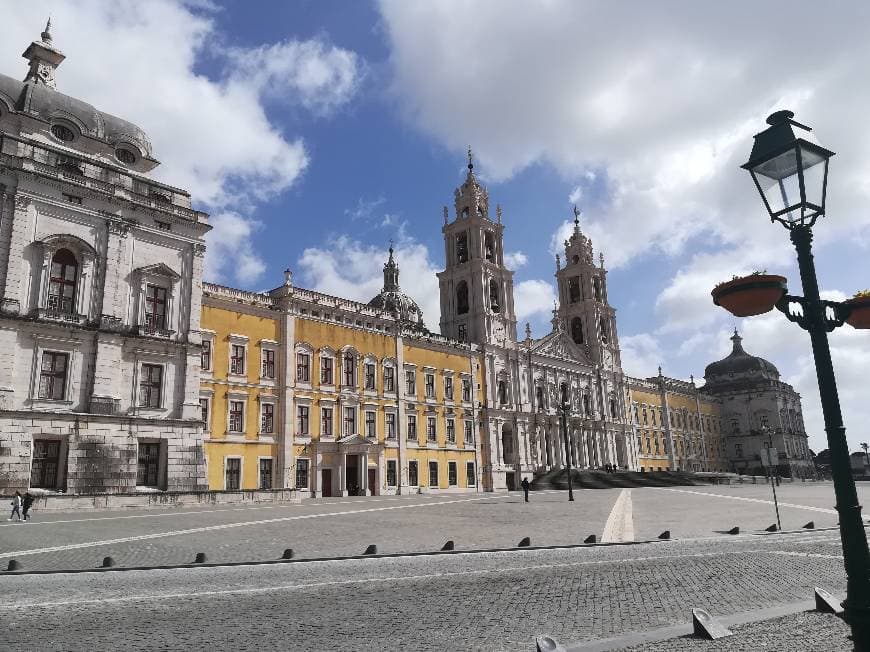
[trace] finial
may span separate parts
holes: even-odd
[[[575,225],[579,226],[579,218],[580,212],[576,205],[576,203],[573,208],[573,212],[575,217],[574,221]]]
[[[52,41],[52,37],[50,33],[51,21],[50,17],[49,17],[46,24],[45,30],[41,33],[41,37],[42,41],[47,43]]]
[[[525,328],[525,332],[526,340],[530,340],[531,338],[531,330],[530,323],[526,321]]]
[[[501,223],[502,213],[502,209],[500,205],[501,204],[497,204],[496,209],[497,219],[498,223]]]
[[[601,270],[602,269],[603,271],[605,263],[604,262],[604,256],[603,252],[599,252],[599,257]]]
[[[694,386],[695,383],[694,378],[694,377],[691,373],[690,375],[690,381],[693,386]]]
[[[286,268],[284,272],[284,278],[285,276],[284,285],[287,287],[292,287],[292,276],[293,274],[290,268]]]
[[[389,257],[391,261],[393,259],[394,245],[392,237],[389,242]]]
[[[443,210],[444,224],[447,225],[449,221],[449,213],[447,205],[443,206]]]
[[[468,159],[468,166],[469,171],[472,171],[474,166],[473,163],[473,153],[470,145],[469,145],[467,153]]]
[[[658,376],[661,377],[662,377],[662,368],[660,364],[658,367]]]
[[[555,257],[556,259],[556,268],[558,272],[561,268],[561,261],[560,254],[557,253]]]

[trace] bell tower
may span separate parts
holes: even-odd
[[[55,89],[55,70],[65,58],[64,54],[53,45],[50,31],[51,23],[49,18],[44,31],[40,35],[41,40],[32,42],[21,56],[29,60],[29,69],[24,81],[39,84],[43,84],[50,88]]]
[[[474,174],[473,154],[468,150],[468,170],[465,182],[454,192],[454,214],[452,220],[448,208],[444,207],[445,270],[437,274],[439,281],[441,313],[441,334],[462,341],[502,345],[516,341],[516,322],[513,292],[513,273],[504,266],[502,211],[500,207],[496,207],[496,222],[491,220],[487,189],[480,184]]]
[[[599,255],[599,266],[595,266],[592,243],[580,230],[579,210],[574,206],[574,229],[569,239],[565,241],[565,255],[564,268],[558,253],[556,275],[560,305],[558,310],[562,328],[581,349],[585,350],[593,361],[607,367],[620,366],[618,341],[616,330],[615,310],[608,304],[606,276],[603,253]]]

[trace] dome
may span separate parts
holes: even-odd
[[[394,315],[401,321],[419,328],[425,328],[422,317],[422,311],[413,299],[401,291],[398,282],[399,268],[393,257],[393,249],[392,244],[389,249],[389,259],[384,265],[384,285],[382,291],[367,304],[371,307]]]
[[[705,370],[705,378],[708,382],[724,376],[729,377],[733,374],[739,374],[754,373],[779,377],[778,369],[770,362],[762,358],[746,353],[742,347],[742,339],[736,330],[731,338],[733,345],[733,350],[726,358],[708,365]]]

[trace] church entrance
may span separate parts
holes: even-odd
[[[513,491],[516,490],[515,479],[515,472],[506,472],[505,476],[506,480],[506,486],[509,491]]]
[[[347,454],[346,459],[345,486],[346,493],[352,496],[359,495],[360,486],[359,477],[360,479],[359,468],[359,456]]]

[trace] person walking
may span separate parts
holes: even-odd
[[[529,494],[530,484],[527,478],[523,478],[521,484],[524,494],[524,502],[529,502]]]
[[[21,520],[21,515],[20,510],[22,502],[22,498],[20,492],[16,491],[11,503],[12,507],[12,511],[10,516],[8,520],[12,521],[14,516],[17,516],[19,521]]]
[[[22,503],[22,513],[23,519],[25,523],[27,522],[29,517],[28,514],[31,507],[35,499],[33,495],[28,492],[26,492],[23,498]]]

